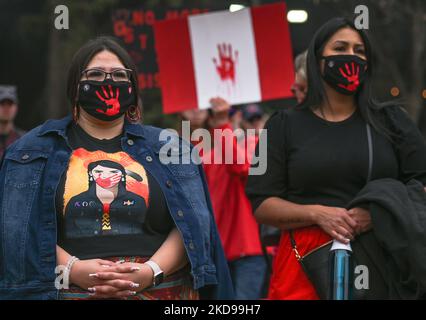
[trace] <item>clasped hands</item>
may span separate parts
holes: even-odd
[[[70,277],[70,282],[78,286],[83,289],[90,291],[91,298],[96,299],[125,299],[132,296],[148,287],[152,286],[153,280],[153,270],[147,265],[138,263],[124,262],[122,261],[116,262],[100,259],[91,259],[89,260],[80,260],[75,262],[71,270]]]
[[[343,208],[323,206],[321,205],[316,205],[314,212],[315,212],[314,219],[317,225],[318,225],[333,238],[343,243],[348,243],[355,238],[355,236],[370,230],[372,227],[372,223],[370,214],[368,210],[358,207],[353,208],[349,210]]]

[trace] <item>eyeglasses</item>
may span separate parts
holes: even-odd
[[[107,77],[109,75],[112,80],[116,82],[129,82],[131,78],[131,74],[132,70],[128,69],[116,69],[111,72],[107,72],[101,69],[100,69],[92,68],[94,69],[89,69],[82,71],[82,73],[86,78],[87,80],[103,82]]]

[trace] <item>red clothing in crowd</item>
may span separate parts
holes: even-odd
[[[277,254],[274,259],[272,276],[271,278],[268,299],[281,300],[308,300],[319,299],[312,284],[308,279],[299,262],[296,258],[292,248],[288,232],[283,232],[278,249]],[[302,256],[331,240],[330,236],[317,226],[313,226],[294,230],[294,236],[299,252]]]
[[[249,161],[250,155],[254,150],[257,140],[252,143],[247,143],[245,138],[238,143],[236,137],[231,135],[223,138],[222,143],[223,149],[216,142],[210,151],[203,149],[203,159],[211,159],[211,164],[204,163],[204,167],[216,221],[226,256],[229,261],[246,256],[262,255],[258,224],[254,218],[251,205],[245,193],[245,187],[248,175],[250,165]],[[238,149],[243,147],[246,142],[251,150],[240,154],[245,154],[244,163],[238,165],[236,158]],[[229,164],[225,164],[224,157],[226,144],[232,148],[233,156],[233,163]],[[223,164],[214,164],[214,154],[221,151],[222,161]],[[230,123],[215,129],[227,130],[226,129],[232,130]],[[211,133],[212,141],[214,141],[214,134]],[[232,144],[230,140],[233,139]]]

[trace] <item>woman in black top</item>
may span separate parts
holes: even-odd
[[[307,62],[308,76],[308,93],[305,101],[293,109],[279,111],[272,116],[266,125],[267,133],[267,172],[260,176],[250,176],[246,190],[251,202],[258,222],[276,226],[284,230],[294,229],[294,236],[301,256],[333,239],[347,243],[357,235],[372,229],[370,213],[364,208],[345,209],[348,204],[365,185],[368,173],[368,149],[366,123],[371,127],[374,152],[374,160],[371,179],[392,178],[405,182],[414,178],[426,185],[426,147],[424,139],[403,109],[397,106],[377,104],[371,97],[371,82],[374,65],[372,51],[366,33],[355,28],[352,21],[335,17],[318,30],[309,46]],[[269,299],[319,299],[314,288],[307,278],[293,253],[288,232],[283,232],[275,262],[270,286]]]

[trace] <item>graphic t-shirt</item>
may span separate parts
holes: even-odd
[[[68,131],[69,142],[73,150],[67,171],[63,175],[56,193],[56,207],[58,218],[58,243],[65,251],[82,259],[100,258],[114,256],[151,256],[162,244],[174,226],[163,194],[155,178],[140,164],[121,149],[121,135],[109,140],[105,139],[101,140],[92,137],[76,124],[72,124]]]

